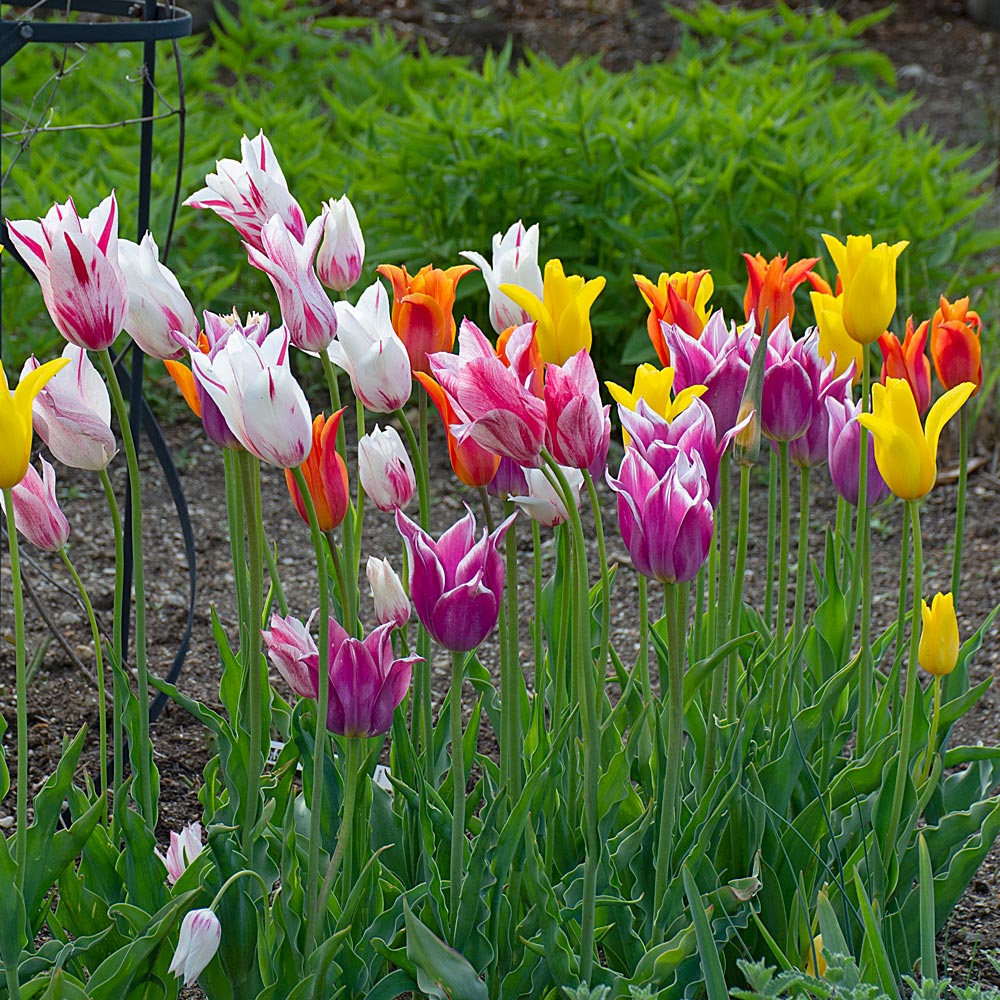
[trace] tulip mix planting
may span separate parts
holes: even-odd
[[[196,982],[213,998],[389,998],[724,997],[745,981],[747,958],[816,976],[836,953],[867,982],[898,998],[905,975],[937,980],[934,936],[1000,831],[1000,748],[955,745],[951,731],[989,684],[970,685],[969,664],[996,612],[963,642],[957,626],[969,423],[963,407],[982,383],[978,316],[963,298],[896,338],[896,263],[907,244],[824,237],[833,266],[744,253],[749,279],[740,323],[714,309],[709,270],[635,277],[659,366],[640,365],[631,387],[601,382],[591,356],[591,319],[606,282],[539,263],[540,229],[516,223],[448,269],[380,264],[375,282],[355,296],[366,252],[360,224],[348,199],[330,200],[312,222],[290,192],[271,145],[261,132],[186,202],[236,227],[251,263],[273,282],[280,325],[256,302],[200,320],[149,234],[138,246],[118,239],[114,196],[82,218],[71,199],[36,221],[10,221],[11,240],[38,277],[53,322],[69,343],[61,359],[27,362],[14,389],[0,391],[0,478],[9,535],[16,631],[16,823],[0,845],[0,962],[5,997],[167,997]],[[217,619],[220,712],[153,675],[146,654],[141,475],[109,348],[123,331],[165,366],[221,456],[239,627],[229,633]],[[67,742],[60,765],[29,802],[27,660],[18,551],[20,538],[61,556],[92,621],[99,706],[99,774],[78,771],[86,730]],[[85,587],[73,566],[52,465],[30,463],[34,433],[58,462],[99,473],[107,495],[119,569],[113,637],[104,643]],[[148,719],[152,687],[201,720],[215,753],[204,773],[200,816],[168,838],[157,827],[158,777]],[[930,596],[923,587],[920,501],[935,487],[940,432],[958,414],[962,455],[951,592]],[[871,511],[892,494],[905,504],[897,615],[881,632],[872,624]],[[288,551],[273,534],[261,502],[260,463],[284,469],[290,504],[309,526],[312,551]],[[125,593],[119,502],[106,469],[121,447],[130,473],[134,582]],[[288,608],[273,548],[316,567],[313,600]],[[493,338],[470,318],[455,322],[456,286],[483,278]],[[366,558],[371,603],[360,592],[365,517],[394,525],[399,544]],[[744,599],[749,533],[767,542],[763,606]],[[810,516],[810,490],[826,466],[839,499],[834,524]],[[609,487],[628,563],[611,561],[598,496]],[[295,351],[322,376],[330,400],[309,400],[291,370]],[[443,435],[457,482],[431,482],[428,439]],[[611,604],[633,606],[635,649],[612,643]],[[796,288],[809,284],[818,326],[795,329]],[[436,500],[461,489],[467,511],[446,525]],[[120,611],[133,607],[135,651],[125,649]],[[435,658],[451,663],[444,690],[431,683]],[[11,786],[0,761],[0,794]]]

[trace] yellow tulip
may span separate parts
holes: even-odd
[[[607,282],[603,275],[588,281],[581,275],[565,275],[561,261],[553,258],[545,266],[543,284],[543,300],[539,300],[535,294],[517,285],[502,284],[499,289],[537,321],[536,335],[541,355],[546,362],[561,365],[582,349],[589,352],[592,344],[590,309]]]
[[[5,372],[0,361],[0,439],[5,443],[0,450],[0,488],[9,489],[19,483],[25,476],[30,459],[32,440],[32,405],[37,395],[49,380],[70,362],[70,358],[60,358],[47,362],[24,376],[14,391],[10,391]]]
[[[890,490],[898,497],[905,500],[915,500],[927,494],[935,484],[937,472],[936,461],[939,436],[944,426],[961,408],[976,388],[973,383],[964,383],[949,390],[934,403],[926,417],[926,430],[921,424],[914,396],[906,380],[889,378],[884,385],[875,384],[872,388],[872,413],[862,413],[858,419],[873,435],[876,464]]]
[[[908,241],[901,241],[891,245],[881,243],[873,247],[871,235],[848,236],[846,245],[832,236],[824,234],[823,239],[839,273],[843,290],[843,322],[849,336],[860,344],[872,343],[886,330],[896,309],[896,263],[900,254],[908,245]]]
[[[691,400],[702,395],[707,391],[707,387],[702,385],[689,386],[673,397],[671,393],[675,375],[674,369],[670,367],[659,369],[652,364],[644,363],[636,369],[632,392],[617,384],[609,382],[605,383],[613,399],[628,410],[635,411],[639,400],[644,400],[651,409],[669,422],[687,407]],[[623,430],[624,445],[629,445],[629,434]]]
[[[807,974],[817,978],[821,978],[826,974],[828,966],[823,953],[823,942],[822,935],[818,934],[814,938],[807,956],[806,969]]]
[[[934,595],[930,608],[926,601],[922,601],[922,627],[919,644],[918,655],[920,666],[930,673],[938,677],[950,674],[956,666],[959,653],[959,637],[957,620],[952,593]]]
[[[843,313],[843,297],[819,292],[811,292],[810,296],[819,332],[819,353],[827,361],[833,360],[835,364],[835,375],[839,378],[848,368],[853,360],[855,366],[854,383],[861,379],[862,345],[849,336],[844,324]]]

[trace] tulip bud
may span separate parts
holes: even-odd
[[[921,667],[935,676],[945,676],[953,671],[957,663],[959,652],[959,635],[953,595],[939,593],[934,597],[930,607],[922,600],[922,627],[918,651],[918,660]]]
[[[400,579],[386,558],[380,559],[369,557],[366,569],[374,604],[376,619],[380,625],[391,623],[394,627],[403,628],[409,622],[411,607]]]
[[[359,280],[365,257],[365,244],[355,211],[348,197],[344,195],[338,200],[331,199],[323,208],[323,241],[316,258],[316,268],[319,279],[327,288],[341,293],[349,289]]]
[[[183,977],[185,987],[194,983],[215,955],[219,947],[221,936],[221,924],[212,909],[190,910],[185,916],[182,923],[177,947],[168,971],[179,978]]]
[[[271,619],[271,629],[261,631],[268,657],[295,693],[301,697],[317,698],[319,659],[318,649],[309,632],[312,616],[305,624],[291,616],[283,618],[275,613]]]
[[[12,492],[15,520],[18,529],[34,546],[45,551],[57,552],[66,546],[70,532],[69,523],[59,507],[55,494],[55,473],[53,467],[42,458],[41,463],[43,471],[42,476],[29,464],[22,480],[12,486]],[[4,499],[0,493],[0,509],[4,509]]]
[[[553,527],[566,521],[570,516],[561,493],[551,484],[544,469],[524,469],[526,482],[525,495],[511,495],[509,499],[515,503],[534,520],[545,527]],[[582,471],[574,468],[562,466],[563,472],[571,488],[576,494],[575,503],[579,506],[579,494],[584,482]]]
[[[769,312],[765,309],[763,315],[761,333],[750,364],[737,417],[736,426],[749,417],[749,421],[735,437],[734,452],[736,461],[742,465],[754,465],[759,457],[761,441],[761,411],[769,329]]]
[[[415,476],[411,461],[395,428],[389,427],[383,430],[376,425],[374,430],[362,437],[358,444],[358,474],[365,492],[380,510],[389,512],[397,508],[405,508],[412,499],[416,488]]]
[[[322,413],[314,417],[312,446],[301,468],[309,494],[312,500],[320,529],[326,533],[340,525],[345,517],[349,501],[348,476],[345,462],[336,449],[336,439],[339,425],[344,409],[340,408],[328,421]],[[287,488],[298,513],[302,520],[309,524],[308,514],[297,483],[291,469],[285,469],[285,476]]]
[[[170,845],[165,856],[158,851],[154,851],[167,870],[167,881],[173,886],[183,874],[186,869],[201,853],[203,849],[202,838],[202,829],[199,821],[184,827],[180,834],[170,831]]]

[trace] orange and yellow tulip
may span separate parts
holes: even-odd
[[[755,318],[759,331],[766,311],[771,330],[785,318],[791,324],[795,311],[793,294],[796,288],[809,277],[812,267],[818,263],[819,258],[805,258],[794,263],[791,267],[787,267],[788,255],[778,255],[768,261],[759,253],[752,256],[746,252],[742,254],[748,269],[748,284],[743,301],[746,319]]]
[[[647,329],[652,343],[663,366],[670,366],[670,355],[664,339],[660,325],[661,321],[678,326],[693,338],[699,338],[712,310],[708,303],[714,290],[714,283],[708,270],[702,270],[695,272],[661,273],[656,284],[638,273],[632,276],[650,311],[647,321]]]
[[[963,382],[972,382],[979,389],[983,379],[980,336],[982,323],[978,313],[969,309],[969,298],[965,297],[952,304],[942,295],[939,308],[931,321],[930,348],[935,370],[942,385],[947,389]]]
[[[923,415],[930,404],[931,395],[930,362],[925,353],[929,324],[925,320],[915,330],[912,316],[907,319],[904,339],[902,344],[894,333],[886,332],[877,339],[884,358],[879,380],[884,384],[887,378],[906,379],[917,403],[918,412]]]

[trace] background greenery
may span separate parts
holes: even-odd
[[[239,136],[265,128],[296,196],[311,218],[324,198],[350,193],[369,243],[367,281],[379,262],[451,265],[462,248],[488,252],[491,235],[518,218],[542,224],[541,258],[562,257],[568,272],[608,275],[608,287],[594,308],[595,354],[603,375],[615,376],[618,364],[652,357],[644,331],[645,308],[630,275],[712,267],[718,305],[739,316],[746,274],[739,251],[820,255],[820,233],[872,232],[877,240],[911,240],[901,260],[899,326],[909,311],[929,316],[941,292],[972,295],[986,314],[979,285],[991,281],[978,255],[1000,244],[1000,230],[977,231],[973,218],[988,196],[985,175],[964,170],[970,152],[945,148],[922,131],[903,133],[898,126],[912,100],[897,93],[889,59],[862,46],[857,37],[872,18],[846,25],[836,14],[724,10],[707,2],[694,13],[674,12],[687,25],[679,51],[671,61],[611,74],[591,59],[558,66],[537,55],[516,66],[503,51],[476,67],[468,59],[407,50],[403,40],[342,20],[314,16],[306,0],[244,0],[239,18],[221,12],[213,45],[187,39],[181,47],[188,105],[182,196],[197,190],[220,156],[239,156]],[[2,195],[7,218],[35,217],[71,193],[84,213],[113,187],[122,205],[122,233],[129,236],[135,207],[137,128],[38,134],[16,161]],[[100,46],[86,52],[47,105],[63,50],[34,45],[18,54],[5,94],[8,132],[18,115],[55,126],[135,118],[139,104],[139,47]],[[265,276],[248,268],[236,233],[211,215],[181,208],[169,261],[197,308],[277,309]],[[30,350],[48,354],[58,346],[33,283],[9,264],[4,269],[4,356],[17,365]],[[157,123],[153,230],[163,246],[176,167],[178,119]],[[458,309],[486,324],[486,294],[481,280],[461,284]],[[160,61],[161,111],[178,103],[173,67]],[[998,359],[996,323],[983,334],[988,358]],[[4,143],[5,170],[18,146]]]

